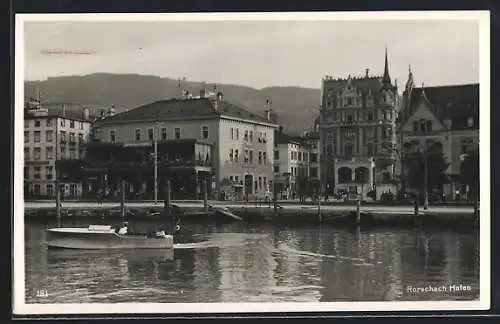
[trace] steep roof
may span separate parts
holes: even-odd
[[[266,118],[250,112],[243,108],[225,101],[219,102],[216,110],[214,101],[207,98],[197,98],[195,99],[174,99],[158,101],[148,104],[111,116],[107,117],[98,123],[120,123],[133,122],[141,120],[177,120],[185,118],[214,118],[220,116],[228,116],[256,122],[269,123]]]
[[[437,86],[433,87],[415,88],[412,89],[408,106],[402,111],[401,120],[403,124],[415,111],[422,96],[422,88],[431,109],[440,120],[451,119],[451,130],[475,129],[479,129],[479,84],[467,84],[465,85]],[[473,124],[471,128],[468,124],[468,119],[473,116]]]
[[[361,93],[363,104],[365,104],[368,95],[370,91],[376,106],[380,100],[381,91],[384,85],[381,76],[369,76],[367,77],[356,77],[350,78],[351,85],[352,85],[354,89],[358,89]],[[323,97],[322,99],[324,104],[330,97],[335,108],[339,92],[344,91],[349,81],[349,79],[325,79],[323,82]]]

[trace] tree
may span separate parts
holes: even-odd
[[[474,199],[476,199],[478,194],[479,188],[479,152],[478,148],[473,150],[469,151],[462,163],[460,167],[460,173],[461,183],[465,185],[469,186],[469,191],[474,195]]]
[[[442,152],[436,145],[431,145],[425,152],[409,153],[405,155],[404,163],[407,171],[409,187],[416,189],[421,192],[423,192],[427,189],[427,192],[432,192],[433,189],[438,189],[442,190],[443,186],[447,181],[446,171],[449,165],[446,161]],[[427,163],[427,188],[425,187],[426,171],[426,161]]]
[[[301,172],[296,178],[296,191],[298,195],[301,202],[304,202],[306,196],[308,191],[308,185],[309,181],[307,176],[306,176]]]

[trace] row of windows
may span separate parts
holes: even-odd
[[[246,163],[253,164],[254,162],[254,151],[252,150],[244,150],[243,153],[243,162]],[[230,149],[229,154],[229,161],[238,163],[240,158],[239,155],[239,150],[237,149]],[[267,152],[263,151],[258,151],[257,154],[258,160],[258,164],[267,164]]]
[[[310,167],[309,170],[309,177],[314,178],[318,177],[318,168],[316,167]],[[297,171],[297,168],[291,167],[290,171],[290,175],[297,176],[297,174],[300,174],[300,171]],[[274,173],[276,174],[280,174],[280,166],[275,166],[274,169]],[[305,170],[304,173],[305,175]]]
[[[76,124],[80,130],[84,130],[84,123],[81,121],[77,122],[74,120],[68,120],[70,129],[71,128],[76,128]],[[45,126],[48,127],[54,127],[56,119],[46,118],[45,121]],[[33,119],[34,128],[40,128],[42,123],[41,119],[35,119],[34,121]],[[24,128],[29,128],[32,120],[28,119],[24,120]],[[62,127],[66,127],[66,119],[61,119],[60,122],[60,126]]]
[[[254,141],[254,131],[250,130],[244,130],[243,137],[244,141],[253,143]],[[259,143],[267,143],[267,133],[265,132],[259,132],[255,135],[257,135],[256,141]],[[237,128],[230,128],[230,139],[233,140],[239,140],[239,129]]]
[[[382,137],[392,137],[393,133],[394,133],[393,128],[392,126],[386,126],[388,127],[381,128],[382,133]],[[365,136],[369,138],[373,138],[375,135],[375,128],[373,127],[367,127],[363,128]],[[336,135],[334,131],[327,131],[326,133],[326,137],[330,143],[331,142],[336,143],[337,140]],[[356,131],[351,129],[349,129],[344,131],[340,134],[342,135],[346,138],[352,138],[356,136]]]
[[[360,150],[359,154],[369,155],[368,156],[376,154],[378,152],[376,143],[367,143],[365,148],[360,148]],[[337,146],[335,145],[325,145],[323,148],[323,155],[329,157],[331,157],[338,154]],[[347,143],[342,147],[344,148],[343,152],[345,156],[352,156],[354,152],[354,145],[351,143]]]
[[[68,192],[64,186],[60,186],[61,195],[65,195],[66,193],[71,196],[76,196],[79,190],[78,186],[74,184],[70,184],[68,189],[70,190]],[[55,186],[52,184],[46,184],[45,186],[46,190],[45,195],[51,197],[55,196]],[[36,195],[41,195],[41,185],[39,184],[34,184],[33,187],[33,194]]]
[[[45,158],[42,158],[42,148],[38,147],[33,148],[33,155],[31,155],[31,151],[29,147],[24,147],[24,159],[27,161],[32,160],[36,161],[47,160],[51,160],[55,159],[55,151],[53,147],[45,147]],[[71,159],[83,158],[84,154],[84,150],[82,149],[77,150],[74,148],[70,148],[68,151],[65,147],[61,147],[60,152],[58,158],[62,159],[66,159],[68,157]]]
[[[77,134],[73,132],[69,132],[69,141],[72,143],[76,143],[76,136],[78,136],[78,141],[79,143],[83,143],[84,139],[84,135],[83,133],[79,133]],[[47,130],[49,131],[45,131],[45,141],[48,142],[53,142],[54,140],[54,136],[55,132],[51,130]],[[33,134],[33,141],[38,144],[41,140],[42,135],[42,131],[34,131]],[[60,131],[60,141],[64,143],[67,139],[67,133],[64,131]],[[29,142],[30,132],[28,131],[24,131],[24,143],[28,143]]]
[[[413,132],[432,132],[432,121],[422,119],[418,121],[414,121],[412,124]]]
[[[374,121],[374,113],[371,111],[366,112],[362,111],[348,111],[350,112],[343,111],[343,112],[325,111],[324,115],[326,119],[332,119],[336,121],[350,122],[355,121],[364,121],[362,120],[370,121]],[[380,111],[379,113],[378,120],[383,120],[392,121],[395,114],[391,111]]]
[[[343,107],[361,107],[362,105],[362,98],[360,97],[348,97],[344,98],[338,98],[336,102],[336,107],[340,108]],[[368,96],[366,100],[366,106],[373,106],[374,103],[373,96]],[[327,102],[327,107],[329,108],[333,108],[333,100],[329,99]]]
[[[155,128],[148,128],[146,137],[149,142],[155,140]],[[203,139],[209,139],[209,126],[202,126],[200,136]],[[160,134],[158,140],[167,140],[168,138],[167,128],[165,127],[159,129]],[[181,128],[176,126],[173,130],[173,139],[181,139]],[[138,128],[135,131],[135,141],[143,141],[142,134],[142,130]],[[117,142],[117,135],[116,130],[110,130],[110,142],[114,143]]]
[[[259,176],[254,182],[254,190],[256,191],[263,190],[267,190],[268,188],[268,180],[266,176]],[[240,175],[231,175],[230,174],[229,179],[231,182],[235,182],[244,185],[244,180],[243,182],[244,177],[240,177]]]
[[[53,166],[45,166],[45,179],[48,180],[53,180],[54,178],[54,170]],[[40,166],[35,166],[33,169],[33,179],[41,180],[42,178],[41,173],[42,167]],[[24,178],[27,179],[29,178],[29,167],[24,167]]]

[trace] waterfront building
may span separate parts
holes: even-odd
[[[197,161],[189,164],[189,171],[194,177],[180,177],[184,182],[191,178],[198,179],[197,174],[207,178],[211,198],[223,196],[236,198],[251,197],[265,197],[268,185],[273,179],[273,170],[272,166],[273,156],[274,130],[277,126],[270,121],[271,110],[268,106],[266,117],[254,114],[241,107],[223,100],[223,94],[219,92],[209,93],[202,89],[198,98],[192,96],[158,101],[105,118],[96,122],[92,131],[93,142],[98,143],[116,144],[118,146],[129,146],[142,147],[136,155],[147,161],[149,153],[155,153],[154,144],[157,143],[157,163],[167,163],[171,160],[180,160],[190,158]],[[134,182],[140,182],[139,186],[150,198],[154,188],[153,175],[154,167],[149,163],[148,173],[140,174],[139,169],[132,170],[128,177],[134,177]],[[167,152],[168,145],[161,154],[163,144],[178,142],[183,144],[182,140],[195,140],[185,147],[186,152]],[[198,163],[199,152],[204,154],[201,160],[205,161],[208,153],[210,167],[200,171]],[[160,178],[169,179],[180,173],[169,171],[164,168],[156,175]],[[102,170],[99,179],[108,178],[106,171]],[[167,154],[167,158],[161,158],[162,153]],[[100,182],[94,176],[94,181]],[[193,153],[191,158],[188,153]],[[195,192],[189,192],[194,196]]]
[[[282,126],[275,133],[274,173],[277,180],[279,178],[282,185],[280,190],[281,198],[297,197],[301,194],[310,195],[319,189],[319,135],[313,131],[304,133],[302,136],[292,136],[284,133]]]
[[[407,83],[403,95],[402,108],[398,118],[398,144],[402,152],[398,164],[398,173],[404,182],[408,170],[404,168],[403,160],[406,154],[410,154],[414,152],[425,152],[431,144],[442,152],[446,161],[449,165],[446,171],[449,181],[444,185],[442,193],[449,198],[455,199],[458,194],[463,197],[467,195],[469,189],[460,182],[460,167],[466,156],[471,150],[478,149],[479,143],[479,84],[472,84],[425,87],[415,87],[413,73],[410,69]]]
[[[388,59],[386,50],[385,57],[385,63],[383,76],[371,76],[367,68],[364,76],[357,77],[349,75],[346,79],[335,79],[330,76],[323,78],[319,128],[321,148],[321,167],[322,177],[327,194],[342,191],[361,194],[366,197],[367,193],[375,188],[377,198],[385,191],[394,190],[393,180],[395,159],[393,149],[396,143],[395,130],[396,115],[399,105],[399,99],[396,82],[392,83],[389,71]]]
[[[78,159],[84,157],[86,145],[91,124],[91,116],[89,110],[85,109],[77,110],[59,110],[50,105],[41,104],[35,100],[29,99],[25,102],[24,119],[24,194],[26,198],[55,198],[56,160]],[[60,187],[61,197],[79,197],[82,191],[81,184],[76,181],[63,181]]]

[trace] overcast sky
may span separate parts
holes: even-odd
[[[32,80],[63,75],[83,75],[97,72],[149,74],[173,78],[184,77],[188,80],[246,85],[258,88],[269,86],[297,86],[319,88],[323,77],[327,74],[336,77],[346,77],[350,75],[363,75],[368,67],[371,74],[383,74],[384,50],[387,45],[391,78],[397,79],[400,90],[406,81],[410,63],[418,85],[424,82],[426,86],[471,83],[479,81],[478,40],[479,24],[474,21],[441,20],[437,21],[408,20],[404,21],[257,21],[118,22],[26,22],[25,27],[25,79]],[[63,50],[88,52],[91,54],[46,54],[47,50],[59,51]]]

